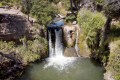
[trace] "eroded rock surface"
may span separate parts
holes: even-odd
[[[43,31],[41,30],[43,30],[40,25],[31,25],[33,24],[24,17],[25,16],[10,14],[0,14],[0,39],[7,41],[17,41],[21,38],[25,36],[26,38],[31,39],[34,37],[37,37],[34,35],[39,34],[37,35],[42,34],[40,35],[45,36]]]
[[[75,45],[76,37],[77,27],[73,25],[68,26],[70,25],[66,25],[63,27],[64,37],[65,45],[68,47],[73,47]]]
[[[66,48],[64,52],[64,56],[69,57],[78,57],[77,53],[75,49],[76,48]]]

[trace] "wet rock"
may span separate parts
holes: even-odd
[[[20,76],[23,71],[25,67],[24,66],[26,65],[22,65],[24,64],[20,61],[22,60],[18,60],[20,59],[16,57],[15,53],[13,54],[14,53],[9,54],[5,54],[1,52],[0,53],[0,80],[8,80],[6,79],[10,80],[14,80],[13,79]]]
[[[75,49],[76,48],[71,48],[73,47],[70,48],[66,48],[64,52],[64,56],[69,57],[78,57],[77,53]]]
[[[70,47],[71,47],[75,46],[76,36],[76,28],[77,27],[73,26],[66,25],[63,27],[64,37],[65,46]]]

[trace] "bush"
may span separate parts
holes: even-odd
[[[95,58],[95,59],[99,59],[97,58],[100,57],[99,53],[99,49],[100,45],[99,47],[100,44],[101,30],[103,26],[104,26],[106,21],[106,17],[101,13],[95,12],[91,12],[90,10],[82,9],[81,10],[78,14],[77,19],[78,23],[81,27],[84,37],[89,48],[92,54],[91,56]]]
[[[49,1],[39,0],[35,0],[33,3],[32,9],[31,10],[31,14],[37,18],[38,22],[42,25],[47,25],[55,16],[56,13],[57,15],[58,11]]]
[[[81,27],[83,32],[84,33],[86,37],[90,34],[93,34],[96,30],[101,29],[104,25],[106,21],[106,18],[105,17],[102,13],[94,12],[89,11],[91,10],[81,9],[80,12],[79,12],[77,17],[78,23]]]
[[[29,40],[27,41],[26,39],[27,43],[26,41],[27,46],[21,45],[23,44],[19,45],[18,45],[11,41],[12,42],[0,41],[0,52],[7,53],[8,54],[12,52],[13,52],[17,53],[15,54],[18,55],[21,60],[22,60],[23,64],[27,64],[31,62],[33,62],[39,59],[41,59],[42,56],[47,56],[47,41],[43,38],[39,37],[34,40],[33,41]]]
[[[27,41],[26,45],[27,43],[27,46],[23,46],[22,44],[22,46],[18,46],[16,49],[22,58],[23,62],[26,64],[30,62],[34,62],[36,60],[40,59],[41,57],[42,56],[46,54],[47,50],[47,41],[43,38],[40,37],[32,41],[28,40],[30,41]]]
[[[66,22],[71,23],[76,20],[76,16],[73,14],[71,14],[66,17]]]
[[[7,53],[5,52],[9,53],[13,51],[15,46],[15,43],[11,41],[12,42],[0,41],[0,51],[3,52]]]
[[[95,0],[95,3],[101,5],[105,4],[104,3],[104,0]]]
[[[110,54],[109,59],[108,65],[106,66],[106,70],[112,72],[113,77],[114,75],[115,80],[120,80],[120,40],[116,41],[115,41],[110,44],[111,50]]]

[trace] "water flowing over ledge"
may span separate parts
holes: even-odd
[[[46,68],[52,66],[60,70],[62,70],[69,65],[70,65],[77,59],[74,57],[64,57],[63,54],[63,50],[62,35],[62,29],[57,29],[59,30],[54,30],[55,32],[55,46],[53,46],[51,37],[51,33],[52,32],[48,31],[49,39],[49,58],[46,59],[48,63],[43,67]]]

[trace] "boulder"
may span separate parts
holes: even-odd
[[[42,30],[44,30],[43,27],[42,27],[38,24],[36,23],[34,24],[26,19],[25,16],[12,14],[1,14],[0,17],[1,15],[0,20],[0,38],[1,40],[10,41],[19,41],[21,38],[26,37],[28,39],[33,39],[37,36],[35,35],[39,35],[45,37],[45,31]]]
[[[69,57],[78,57],[77,53],[75,49],[76,48],[71,48],[73,47],[70,48],[66,48],[64,52],[64,56]]]
[[[65,45],[67,47],[74,47],[75,46],[76,36],[76,27],[74,26],[65,25],[63,28],[64,36],[63,35],[64,39]]]

